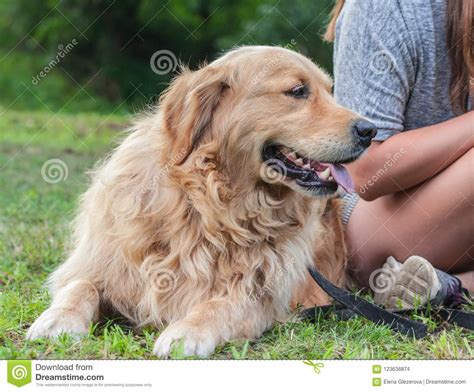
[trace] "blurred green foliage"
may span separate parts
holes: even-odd
[[[292,48],[309,56],[331,72],[331,46],[322,42],[321,38],[333,0],[112,0],[1,0],[0,5],[0,105],[17,109],[47,108],[47,110],[117,112],[126,111],[131,107],[140,107],[157,96],[174,74],[170,73],[162,75],[153,72],[150,66],[150,58],[157,50],[170,50],[180,61],[194,68],[204,61],[211,61],[227,50],[238,45],[287,45],[294,41]],[[77,42],[67,54],[42,77],[37,76],[63,48]]]

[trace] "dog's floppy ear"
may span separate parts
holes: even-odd
[[[224,70],[207,66],[195,72],[184,69],[180,75],[175,78],[165,93],[161,96],[160,101],[165,130],[172,144],[171,158],[174,164],[179,164],[183,163],[201,139],[212,120],[213,113],[217,106],[225,89],[229,87]]]

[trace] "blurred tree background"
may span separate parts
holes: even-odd
[[[160,50],[168,50],[180,61],[194,68],[204,61],[211,61],[227,50],[238,45],[286,45],[310,57],[331,72],[332,47],[320,39],[334,0],[89,0],[0,0],[0,105],[5,108],[72,111],[123,112],[140,108],[155,99],[167,84],[174,72],[154,72],[150,64],[153,54]],[[59,60],[51,66],[53,59]]]

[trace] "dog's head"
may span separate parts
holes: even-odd
[[[168,159],[179,165],[183,164],[190,156],[206,146],[217,146],[216,151],[219,167],[238,182],[244,179],[246,183],[255,185],[263,180],[271,186],[285,186],[304,194],[314,196],[324,196],[336,193],[339,187],[350,191],[352,187],[350,177],[342,165],[358,158],[369,145],[376,132],[374,126],[355,113],[337,104],[331,94],[332,83],[330,78],[310,60],[299,54],[283,48],[255,46],[239,48],[195,72],[185,71],[175,79],[161,99],[161,110],[164,128],[170,144]]]

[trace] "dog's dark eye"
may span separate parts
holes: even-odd
[[[305,85],[297,85],[290,90],[285,93],[287,95],[291,96],[295,98],[307,98],[309,93],[308,87]]]

